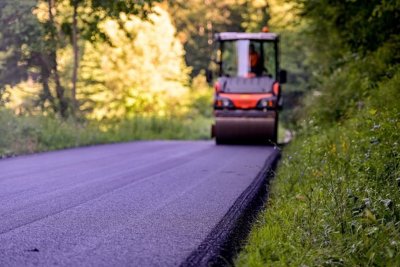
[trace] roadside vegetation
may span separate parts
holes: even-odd
[[[296,136],[291,144],[284,148],[283,155],[276,177],[272,182],[270,196],[266,209],[258,218],[246,246],[235,262],[239,266],[400,266],[400,260],[400,66],[399,27],[398,23],[400,6],[398,1],[371,1],[331,2],[293,1],[293,9],[299,18],[307,23],[305,33],[311,42],[307,47],[310,63],[307,69],[314,69],[310,79],[311,90],[303,97],[303,105],[297,109],[294,120],[297,128]]]
[[[130,119],[118,120],[99,121],[89,120],[80,122],[72,119],[66,120],[61,120],[53,116],[33,115],[26,116],[22,115],[17,116],[8,110],[0,110],[0,158],[23,154],[28,154],[37,152],[108,143],[123,142],[135,140],[159,140],[178,139],[183,140],[208,139],[210,134],[209,131],[210,119],[199,116],[194,118],[186,117],[134,117]]]

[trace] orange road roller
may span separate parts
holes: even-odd
[[[287,74],[285,70],[281,70],[279,64],[279,38],[278,34],[267,32],[249,33],[223,32],[215,34],[215,42],[217,46],[214,62],[218,77],[215,83],[214,108],[215,121],[211,130],[212,137],[215,137],[216,144],[277,144],[278,113],[282,105],[281,90],[281,84],[285,83]]]

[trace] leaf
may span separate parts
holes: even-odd
[[[369,221],[375,223],[377,222],[375,215],[368,209],[365,209],[364,212],[364,218],[365,218]]]

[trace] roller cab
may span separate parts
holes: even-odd
[[[272,144],[277,142],[278,118],[279,109],[281,105],[281,84],[286,81],[286,72],[279,69],[279,38],[277,34],[271,33],[227,33],[215,34],[215,40],[218,46],[216,53],[218,78],[215,83],[214,108],[215,121],[212,127],[212,135],[215,139],[217,144],[247,143]]]

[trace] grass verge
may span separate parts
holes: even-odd
[[[72,120],[63,121],[55,117],[39,115],[37,116],[16,116],[10,110],[0,109],[0,158],[9,156],[74,147],[98,144],[138,140],[171,139],[209,139],[211,119],[200,117],[193,118],[177,117],[164,118],[156,117],[139,117],[118,121],[108,121],[98,122],[94,121],[78,122]]]
[[[275,179],[272,184],[272,189],[267,209],[259,216],[246,245],[236,260],[236,266],[400,266],[400,105],[400,69],[398,65],[390,63],[390,48],[382,48],[374,54],[346,66],[334,73],[323,82],[324,89],[310,101],[306,108],[308,117],[302,124],[302,129],[294,141],[286,148]]]

